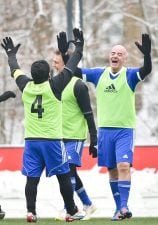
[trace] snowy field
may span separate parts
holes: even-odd
[[[158,217],[158,173],[153,169],[145,169],[141,171],[132,171],[132,184],[130,197],[129,202],[129,207],[133,213],[133,217]],[[25,217],[26,213],[25,201],[24,192],[25,182],[25,178],[20,171],[14,172],[5,171],[1,171],[0,174],[0,203],[2,207],[6,212],[6,218],[18,217],[21,218]],[[100,174],[97,166],[90,171],[79,171],[79,174],[82,179],[87,190],[93,202],[96,206],[97,210],[93,216],[94,217],[111,217],[113,213],[114,209],[114,203],[111,194],[108,181],[108,174]],[[38,189],[37,208],[37,212],[39,217],[53,217],[57,216],[58,212],[63,208],[63,203],[61,197],[59,193],[59,189],[56,177],[45,178],[45,174],[42,175]],[[77,196],[75,194],[75,200],[80,209],[82,209],[82,205]]]

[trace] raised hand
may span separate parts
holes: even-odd
[[[63,54],[63,55],[67,53],[69,46],[70,43],[72,43],[76,46],[84,48],[83,47],[84,43],[83,32],[77,28],[74,28],[73,30],[74,40],[67,41],[67,37],[66,32],[63,32],[63,31],[58,34],[57,37],[57,42],[59,51]]]
[[[74,28],[73,31],[74,39],[73,43],[77,46],[79,46],[83,47],[84,45],[84,39],[82,30],[77,29],[79,28]]]
[[[69,46],[69,42],[67,42],[67,37],[66,32],[62,32],[64,31],[60,32],[57,36],[57,42],[59,51],[63,54],[65,54],[67,51]]]
[[[9,55],[11,55],[16,54],[21,44],[19,44],[15,46],[14,45],[14,44],[11,37],[6,37],[3,39],[3,43],[2,41],[1,45],[4,49],[9,57]]]
[[[150,55],[151,51],[151,40],[148,34],[142,34],[142,44],[140,44],[140,43],[136,41],[135,43],[139,50],[145,55]]]

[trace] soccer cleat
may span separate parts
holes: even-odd
[[[122,219],[128,218],[128,219],[132,217],[132,213],[130,212],[128,208],[123,208],[120,210],[120,214],[122,215],[118,216]]]
[[[89,205],[84,205],[83,207],[83,211],[84,211],[86,216],[89,216],[94,213],[97,209],[93,204]]]
[[[119,217],[121,216],[120,210],[116,210],[112,218],[111,217],[111,221],[119,221],[123,219]]]
[[[71,222],[75,220],[82,220],[84,217],[83,213],[82,215],[81,212],[80,213],[79,211],[74,214],[75,215],[66,214],[65,221],[67,222]]]
[[[1,209],[1,205],[0,208],[0,219],[3,219],[5,216],[5,212]]]
[[[32,213],[33,212],[28,212],[27,215],[27,219],[26,217],[27,221],[28,222],[32,222],[36,223],[37,221],[37,216]]]

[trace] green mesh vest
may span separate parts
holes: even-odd
[[[87,138],[87,122],[84,116],[79,107],[75,96],[74,95],[74,86],[76,82],[79,78],[73,76],[71,80],[65,88],[62,94],[62,111],[63,129],[63,138],[68,139],[77,139],[82,140]]]
[[[28,82],[28,83],[24,89],[22,96],[23,104],[24,104],[25,124],[25,138],[40,138],[61,139],[62,137],[62,116],[61,101],[58,100],[54,95],[51,89],[50,85],[48,81],[45,82],[40,84],[34,84],[34,82]]]
[[[122,72],[114,80],[110,79],[109,68],[107,68],[103,73],[100,78],[96,89],[97,101],[97,108],[98,126],[101,127],[109,127],[130,128],[135,128],[136,123],[135,102],[135,94],[130,88],[127,82],[126,75],[126,68],[123,68]]]

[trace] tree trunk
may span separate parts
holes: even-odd
[[[138,49],[135,45],[134,42],[138,40],[139,41],[141,42],[142,26],[142,24],[136,19],[139,18],[143,18],[143,12],[141,4],[139,0],[136,0],[130,1],[130,5],[129,2],[129,1],[124,0],[124,12],[125,12],[123,21],[124,27],[123,33],[125,46],[126,47],[128,52],[129,52],[128,60],[127,64],[128,63],[130,67],[137,67],[141,66],[142,60],[142,55]],[[139,111],[142,107],[142,87],[140,83],[137,87],[136,96],[136,111]]]

